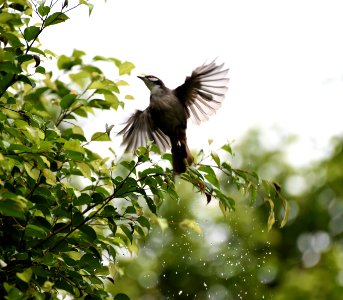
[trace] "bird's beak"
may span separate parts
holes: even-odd
[[[138,78],[144,81],[144,77],[142,76],[137,76]]]

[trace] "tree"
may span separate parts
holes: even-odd
[[[88,1],[43,1],[10,0],[1,2],[0,27],[0,197],[0,293],[6,299],[57,299],[57,295],[62,293],[86,299],[101,299],[105,298],[126,299],[125,290],[118,294],[113,287],[117,270],[116,255],[124,250],[131,251],[149,234],[152,220],[157,218],[159,207],[166,201],[181,201],[174,180],[188,182],[194,191],[203,194],[202,201],[212,202],[216,200],[223,212],[235,210],[235,200],[221,185],[229,180],[237,190],[246,192],[254,202],[258,194],[267,200],[271,207],[268,223],[270,229],[274,222],[273,200],[280,202],[287,208],[277,184],[260,179],[256,173],[233,168],[229,162],[232,151],[229,144],[223,146],[218,154],[214,152],[205,155],[201,150],[198,155],[198,162],[178,178],[174,179],[170,166],[171,157],[169,153],[161,155],[159,149],[153,144],[138,149],[133,158],[116,159],[116,149],[112,150],[113,158],[103,157],[89,149],[92,143],[110,141],[113,125],[104,124],[104,132],[94,132],[88,140],[79,123],[97,110],[117,110],[130,95],[122,96],[120,92],[121,87],[127,85],[124,77],[129,75],[134,65],[127,61],[99,56],[89,59],[83,50],[74,50],[70,56],[62,55],[57,58],[57,70],[49,71],[44,68],[44,60],[55,56],[52,51],[43,49],[39,42],[39,35],[51,26],[67,21],[69,11],[84,5],[92,11],[93,5]],[[114,79],[107,78],[99,66],[99,62],[108,64],[117,69],[118,77]],[[184,226],[194,226],[192,222],[184,222]],[[286,213],[281,225],[285,224]]]

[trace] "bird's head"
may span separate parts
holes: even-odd
[[[165,87],[163,82],[158,78],[152,75],[148,75],[146,76],[138,76],[145,84],[149,89],[152,92],[150,93],[154,93],[157,89],[163,88]]]

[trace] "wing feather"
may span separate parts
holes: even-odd
[[[167,150],[170,146],[170,142],[168,137],[159,129],[155,126],[152,120],[149,107],[143,111],[136,110],[127,121],[125,126],[118,134],[123,136],[123,140],[122,144],[126,146],[126,150],[136,150],[140,146],[146,146],[148,141],[152,141],[163,151]]]
[[[227,85],[230,79],[225,77],[228,73],[228,69],[222,70],[224,64],[217,65],[214,61],[212,62],[201,66],[195,69],[190,76],[186,78],[184,83],[173,91],[187,109],[188,117],[191,117],[196,124],[207,119],[216,112],[216,111],[221,105],[227,91]]]

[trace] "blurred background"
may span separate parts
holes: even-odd
[[[90,17],[87,10],[72,12],[69,21],[51,28],[39,39],[45,47],[59,54],[70,54],[73,49],[82,49],[90,56],[103,55],[133,62],[137,67],[127,80],[130,84],[129,90],[136,100],[128,101],[124,109],[115,114],[107,114],[100,112],[84,124],[84,131],[90,133],[104,129],[104,123],[119,125],[135,108],[144,109],[148,104],[149,94],[147,88],[134,76],[144,73],[159,76],[170,89],[180,85],[196,66],[215,58],[230,68],[229,90],[223,106],[210,121],[199,126],[189,125],[189,143],[195,152],[202,148],[212,150],[230,140],[236,156],[227,158],[234,167],[257,171],[261,177],[279,182],[291,208],[289,221],[285,228],[267,231],[268,206],[260,199],[251,205],[244,195],[236,194],[234,187],[227,183],[227,191],[237,199],[237,210],[224,217],[215,201],[207,205],[205,199],[197,197],[188,186],[180,182],[179,187],[182,198],[181,203],[165,202],[160,208],[160,218],[156,220],[149,239],[141,242],[138,252],[133,245],[131,254],[124,253],[118,265],[124,272],[118,272],[116,289],[126,293],[133,299],[342,299],[343,285],[343,142],[342,136],[343,58],[343,46],[341,35],[343,24],[341,1],[204,1],[113,0],[105,2],[98,0]],[[207,140],[214,140],[210,146]]]

